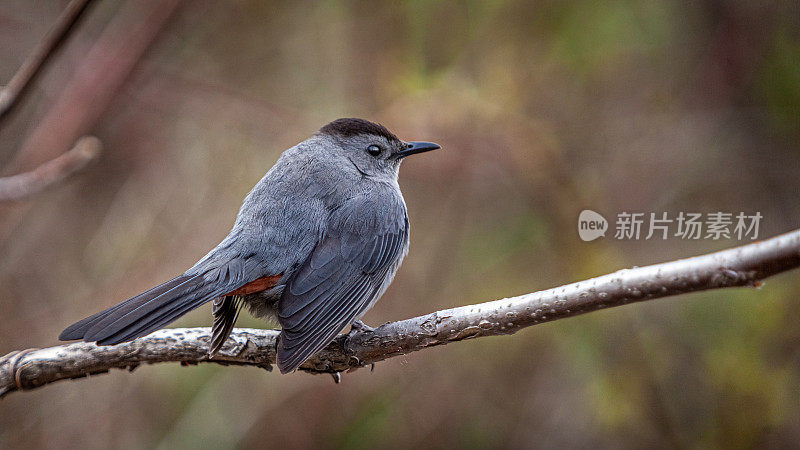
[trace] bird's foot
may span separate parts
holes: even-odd
[[[376,329],[365,324],[361,320],[356,320],[351,323],[351,329],[347,334],[345,338],[344,345],[345,350],[349,355],[355,352],[349,347],[350,340],[354,333],[363,332],[372,332]],[[365,366],[354,356],[350,356],[355,360],[355,367]],[[370,371],[374,372],[375,363],[370,364]]]
[[[371,332],[375,330],[375,328],[369,326],[360,320],[356,320],[351,323],[351,330],[353,330],[361,332]]]

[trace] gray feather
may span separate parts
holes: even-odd
[[[307,262],[298,269],[290,280],[278,306],[278,316],[282,329],[278,350],[278,366],[283,373],[293,370],[314,353],[329,343],[333,337],[362,314],[383,291],[390,281],[406,250],[408,242],[408,223],[405,217],[400,221],[376,217],[381,212],[362,208],[365,197],[352,199],[342,208],[341,217],[348,220],[340,222],[343,227],[335,227],[336,221],[332,221],[324,239],[316,246]],[[369,228],[353,221],[354,215],[367,222],[373,221],[374,228],[383,231],[379,234],[367,232]]]
[[[242,306],[242,297],[238,296],[224,296],[218,298],[213,302],[212,309],[213,320],[212,327],[212,338],[209,351],[209,355],[213,356],[221,349],[231,332],[232,331]]]

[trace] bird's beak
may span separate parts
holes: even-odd
[[[429,142],[424,142],[414,141],[412,142],[407,142],[405,150],[398,152],[393,155],[393,158],[399,160],[411,155],[430,151],[442,148],[437,144]]]

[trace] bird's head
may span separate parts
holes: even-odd
[[[401,161],[408,156],[441,148],[438,144],[427,142],[403,141],[382,125],[358,118],[342,118],[329,123],[320,129],[317,136],[334,144],[334,151],[337,156],[343,157],[351,163],[358,172],[365,176],[380,178],[385,177],[396,178]]]

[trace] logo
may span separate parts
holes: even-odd
[[[602,236],[604,237],[608,227],[608,221],[600,214],[591,210],[582,210],[578,219],[578,234],[583,241],[592,241]]]
[[[711,240],[730,239],[743,240],[747,239],[754,240],[758,238],[760,223],[763,216],[760,212],[749,214],[743,212],[735,213],[718,211],[703,214],[699,212],[680,212],[676,215],[665,212],[656,213],[632,212],[622,212],[617,214],[613,238],[617,240],[643,240],[677,238],[688,240],[706,239]],[[578,234],[583,241],[592,241],[600,237],[604,237],[609,227],[608,221],[598,213],[588,209],[581,211],[578,220]]]

